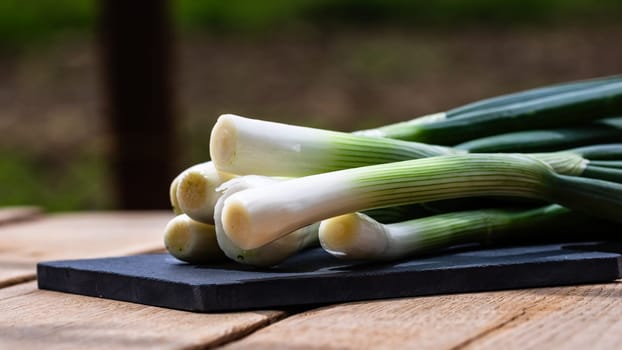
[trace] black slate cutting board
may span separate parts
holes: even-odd
[[[389,263],[350,263],[335,259],[318,248],[304,252],[271,269],[258,270],[232,263],[200,266],[183,263],[167,254],[152,254],[124,257],[46,262],[37,264],[38,288],[192,311],[205,312],[268,308],[411,296],[604,282],[622,278],[622,248],[619,243],[588,242],[582,243],[554,244],[461,251]]]

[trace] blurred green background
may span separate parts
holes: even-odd
[[[177,166],[181,169],[208,158],[209,130],[220,113],[232,113],[337,130],[351,130],[379,125],[445,109],[480,98],[556,82],[622,73],[622,23],[622,2],[618,0],[508,0],[502,1],[484,0],[392,1],[370,0],[263,0],[204,1],[172,0],[175,35],[174,93],[180,148]],[[99,3],[91,0],[40,0],[36,1],[0,0],[0,206],[34,204],[51,211],[116,208],[106,158],[111,149],[102,101],[96,27]]]

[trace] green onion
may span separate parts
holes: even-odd
[[[213,213],[214,206],[220,195],[216,190],[218,186],[234,177],[234,175],[217,170],[212,162],[206,162],[190,168],[181,174],[174,180],[176,193],[177,207],[191,218],[197,221],[209,224],[214,224]]]
[[[215,166],[222,171],[238,174],[253,174],[271,176],[297,177],[363,166],[443,155],[464,153],[466,152],[445,147],[391,139],[369,137],[258,120],[231,115],[223,115],[218,120],[212,131],[210,153]],[[562,153],[534,154],[533,156],[545,161],[554,167],[557,172],[568,175],[580,175],[586,162],[581,156],[567,152]]]
[[[444,145],[455,145],[466,141],[497,134],[524,130],[544,128],[553,128],[565,125],[589,122],[598,119],[619,115],[622,110],[622,82],[615,80],[609,82],[576,90],[537,98],[501,106],[467,112],[453,118],[428,123],[414,122],[403,122],[374,129],[357,132],[363,135],[378,136],[429,143]]]
[[[225,200],[221,215],[214,216],[217,223],[221,222],[224,230],[229,239],[242,249],[251,249],[259,247],[301,227],[334,216],[368,209],[454,198],[481,196],[505,196],[541,199],[594,215],[620,221],[619,214],[622,210],[622,185],[610,182],[558,175],[546,164],[529,156],[497,154],[471,154],[463,155],[442,156],[349,169],[299,178],[235,193]]]
[[[204,224],[193,220],[186,215],[181,214],[172,219],[165,228],[164,239],[165,246],[169,253],[178,259],[186,262],[200,264],[215,262],[223,260],[225,256],[217,244],[215,228],[213,225]]]
[[[616,232],[620,229],[616,225],[573,212],[566,208],[555,204],[534,209],[522,210],[500,209],[487,209],[455,212],[437,215],[391,224],[382,224],[362,213],[352,213],[331,218],[321,222],[319,231],[320,243],[327,252],[339,258],[351,260],[392,260],[415,255],[425,254],[461,244],[470,243],[488,243],[492,241],[506,241],[514,236],[530,236],[537,232],[540,237],[544,235],[550,237],[561,234],[566,240],[571,239],[570,233],[584,230],[594,235],[596,229],[600,232]]]

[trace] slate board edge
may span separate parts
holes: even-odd
[[[343,276],[338,280],[314,276],[292,279],[280,279],[267,281],[257,280],[225,285],[192,285],[149,278],[138,279],[130,275],[53,266],[53,262],[37,264],[38,288],[45,289],[196,312],[218,312],[280,307],[298,305],[308,305],[431,295],[556,286],[609,282],[621,277],[622,260],[619,255],[607,254],[603,256],[580,261],[573,260],[487,266],[486,270],[478,267],[465,267],[451,268],[441,271],[417,271],[415,277],[412,271],[399,270],[381,275],[375,275],[373,281],[360,276]],[[270,294],[269,299],[258,301],[254,293]],[[585,269],[586,263],[590,263],[590,272],[577,275],[576,270]],[[236,295],[237,302],[231,303],[231,294]],[[170,302],[170,295],[175,295],[175,302]],[[493,274],[502,278],[490,278]],[[296,289],[297,293],[288,293]],[[279,293],[273,291],[287,291]]]

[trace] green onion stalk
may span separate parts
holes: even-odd
[[[553,204],[547,206],[525,210],[503,209],[487,209],[455,212],[437,215],[391,224],[383,224],[362,213],[350,213],[324,220],[320,223],[319,236],[321,245],[327,252],[341,259],[374,261],[391,260],[434,252],[454,246],[469,243],[487,244],[521,238],[525,239],[537,232],[540,239],[544,236],[553,237],[563,237],[567,240],[573,239],[572,233],[600,233],[617,234],[620,225],[579,214],[559,205]]]
[[[379,138],[264,121],[237,116],[228,114],[220,117],[212,130],[210,146],[210,153],[216,168],[221,171],[243,175],[248,174],[275,176],[298,177],[363,166],[429,157],[456,154],[466,154],[466,151],[456,150],[450,148],[385,138]],[[532,156],[548,163],[560,174],[580,176],[590,163],[580,155],[571,152],[534,153]],[[592,173],[595,177],[600,174]]]
[[[228,238],[237,246],[243,249],[252,249],[264,245],[300,228],[334,216],[370,209],[456,198],[483,196],[497,196],[531,198],[559,204],[580,212],[620,222],[622,209],[622,185],[611,182],[556,174],[548,164],[528,156],[501,154],[471,154],[442,156],[355,168],[298,178],[238,192],[224,200],[222,211],[214,217],[217,225],[221,225]]]

